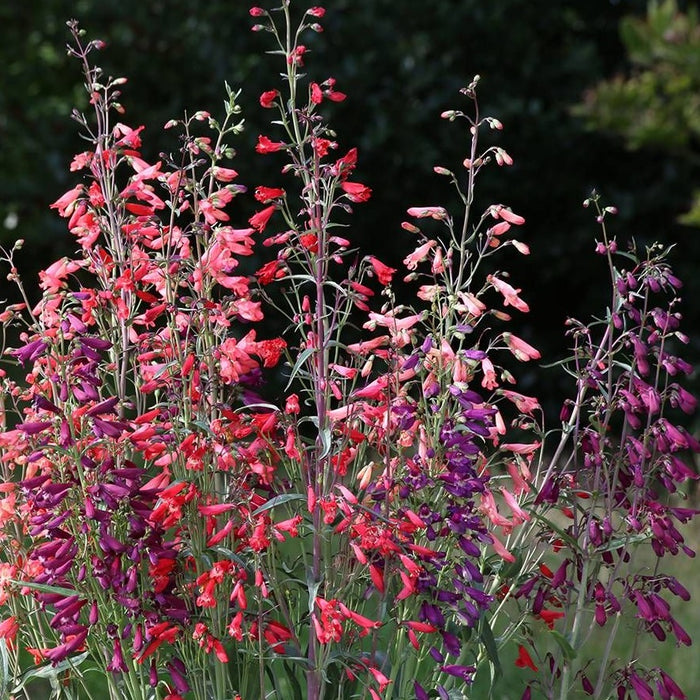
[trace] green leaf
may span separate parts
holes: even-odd
[[[286,386],[285,387],[285,391],[290,387],[296,375],[297,375],[301,368],[308,359],[317,349],[310,347],[300,353],[292,369]]]
[[[577,654],[576,650],[571,645],[567,639],[562,634],[556,630],[551,630],[550,633],[562,651],[566,660],[571,661],[576,658]]]
[[[630,544],[637,544],[651,540],[651,535],[645,532],[641,532],[633,535],[623,537],[613,538],[603,546],[596,548],[597,552],[613,551]]]
[[[314,611],[315,601],[319,589],[322,583],[322,580],[317,581],[313,581],[311,569],[307,573],[308,604],[309,608],[309,614],[313,614]]]
[[[9,580],[14,584],[46,593],[53,593],[65,596],[73,596],[79,593],[74,589],[70,589],[62,587],[54,586],[32,582],[13,580]]]
[[[250,569],[249,565],[238,555],[231,550],[225,547],[218,545],[212,547],[213,552],[214,551],[221,554],[228,559],[235,562],[243,569]]]
[[[500,677],[503,673],[499,658],[497,646],[493,632],[487,619],[483,616],[479,628],[479,636],[485,648],[491,669],[492,681]]]
[[[30,669],[24,673],[20,682],[10,691],[13,693],[19,692],[28,682],[35,678],[40,678],[57,679],[58,675],[64,671],[76,668],[84,662],[89,656],[89,652],[84,652],[76,656],[65,659],[54,666],[50,663],[39,667]]]
[[[254,511],[252,515],[255,516],[259,514],[272,509],[279,505],[295,500],[299,500],[306,501],[307,496],[297,493],[292,494],[282,494],[274,497]]]
[[[552,521],[533,510],[529,512],[534,518],[544,523],[575,551],[578,551],[579,548],[577,540]]]
[[[321,460],[325,457],[330,453],[331,449],[331,428],[326,428],[318,433],[321,441],[322,446],[322,450],[320,456]]]

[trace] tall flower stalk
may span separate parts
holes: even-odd
[[[260,95],[260,106],[274,114],[269,134],[259,135],[255,151],[274,163],[269,182],[249,188],[257,208],[241,229],[237,200],[248,191],[232,164],[232,139],[244,128],[235,92],[228,87],[223,120],[201,111],[165,125],[180,134],[181,150],[149,163],[141,153],[142,130],[122,123],[121,79],[105,78],[90,60],[102,42],[87,42],[73,21],[71,52],[81,63],[93,115],[74,114],[90,147],[70,164],[82,180],[53,204],[80,246],[74,258],[57,261],[40,274],[41,300],[32,307],[13,264],[14,249],[3,253],[25,301],[5,309],[0,319],[17,341],[3,355],[21,371],[3,375],[2,494],[3,561],[0,589],[9,691],[28,697],[35,676],[50,676],[56,695],[89,692],[88,670],[104,678],[111,700],[467,697],[474,678],[490,670],[495,684],[510,646],[523,672],[524,698],[536,686],[548,697],[567,698],[576,682],[594,698],[634,691],[640,699],[655,682],[661,697],[683,697],[665,671],[613,657],[611,640],[593,678],[582,657],[590,627],[618,621],[625,601],[636,607],[643,630],[689,642],[661,593],[688,594],[675,578],[636,567],[637,548],[649,541],[656,556],[688,550],[674,524],[695,514],[664,499],[694,474],[682,457],[699,444],[675,422],[674,409],[690,412],[696,403],[677,378],[690,369],[675,353],[682,336],[666,251],[652,249],[628,271],[617,271],[604,221],[613,209],[598,209],[604,239],[597,247],[610,266],[613,295],[608,317],[591,325],[571,321],[573,398],[566,403],[558,442],[551,447],[538,399],[515,391],[514,365],[541,357],[536,349],[509,329],[510,314],[530,310],[511,277],[493,262],[504,247],[528,255],[528,245],[511,235],[526,220],[503,203],[479,204],[475,184],[483,168],[513,163],[502,147],[481,145],[482,131],[503,126],[478,110],[478,76],[461,93],[466,105],[441,116],[466,127],[467,139],[458,166],[433,168],[454,185],[462,207],[454,213],[434,202],[411,207],[401,229],[416,240],[403,281],[417,301],[398,303],[397,270],[354,247],[349,216],[373,191],[354,178],[359,152],[342,147],[323,116],[326,104],[346,99],[333,78],[307,78],[305,32],[320,32],[325,9],[311,6],[296,25],[289,1],[274,9],[252,8],[253,30],[269,35],[284,66],[282,84]],[[266,339],[266,318],[283,331]],[[668,307],[655,300],[659,291],[671,293]]]

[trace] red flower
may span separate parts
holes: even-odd
[[[335,78],[329,77],[323,84],[324,88],[324,95],[332,101],[336,102],[340,102],[346,99],[346,94],[339,91],[333,90],[336,82]]]
[[[271,205],[253,215],[249,220],[250,225],[258,231],[263,231],[270,219],[276,208],[276,205]]]
[[[341,179],[345,179],[354,169],[357,163],[357,149],[352,147],[345,156],[337,160],[332,170],[332,175],[341,177]]]
[[[322,158],[326,156],[329,150],[329,149],[338,147],[336,143],[327,139],[317,137],[312,138],[312,146],[318,157]]]
[[[289,415],[290,414],[298,414],[300,411],[299,400],[297,394],[292,394],[287,397],[285,405],[285,413]]]
[[[316,82],[312,82],[310,86],[310,99],[313,104],[321,104],[323,97],[323,93],[320,87]]]
[[[326,10],[322,7],[316,6],[307,10],[307,14],[312,16],[316,18],[322,18],[325,14]]]
[[[255,148],[256,152],[263,154],[272,153],[283,149],[287,146],[282,142],[273,142],[267,136],[259,135],[257,144]]]
[[[370,198],[372,190],[368,187],[360,183],[346,181],[341,183],[341,188],[352,202],[356,202],[358,203],[367,201]]]
[[[318,239],[315,233],[307,233],[300,235],[299,240],[301,244],[305,249],[314,254],[318,253]]]
[[[274,89],[272,90],[266,91],[261,94],[259,99],[260,105],[264,108],[271,108],[274,106],[274,102],[276,98],[279,94],[278,90]]]
[[[16,617],[12,616],[0,622],[0,638],[7,640],[8,646],[12,647],[18,631],[19,631],[19,626]]]
[[[396,269],[389,267],[373,256],[368,256],[368,259],[379,282],[383,285],[387,285],[391,283],[392,277]]]
[[[262,203],[267,203],[275,199],[279,199],[285,195],[285,190],[281,188],[274,188],[262,186],[256,187],[254,196],[256,200]]]
[[[566,613],[543,609],[539,614],[539,616],[546,624],[550,629],[554,629],[554,622],[558,619],[564,617],[565,614]]]
[[[255,274],[260,284],[264,285],[268,284],[277,279],[284,277],[286,271],[280,265],[279,260],[272,260],[261,267]]]
[[[518,649],[519,649],[518,657],[515,662],[515,666],[520,668],[524,668],[529,667],[534,671],[538,671],[538,667],[534,663],[531,658],[527,650],[523,645],[519,645]]]
[[[64,194],[60,198],[50,205],[50,208],[56,208],[61,216],[65,218],[70,217],[75,208],[77,202],[84,189],[84,186],[80,184],[75,187]]]
[[[297,45],[287,57],[287,63],[290,65],[294,65],[303,66],[303,57],[307,49],[304,45]]]
[[[321,611],[320,620],[318,616],[314,611],[312,618],[318,640],[322,644],[326,644],[332,641],[339,642],[342,636],[343,630],[343,616],[338,607],[338,601],[334,599],[327,601],[325,599],[318,597],[316,603]]]
[[[283,351],[287,347],[287,343],[281,338],[275,338],[275,339],[259,341],[256,348],[256,353],[263,361],[263,367],[273,367],[278,363]]]

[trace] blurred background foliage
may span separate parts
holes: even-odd
[[[583,102],[574,109],[574,114],[583,117],[588,127],[621,137],[630,150],[646,149],[657,158],[667,152],[695,169],[700,161],[700,23],[697,7],[689,7],[687,12],[680,12],[676,0],[650,3],[645,17],[630,16],[622,18],[619,31],[630,63],[629,71],[598,83],[585,94]],[[689,209],[678,220],[690,226],[700,226],[700,189],[695,189]]]
[[[548,362],[566,354],[565,317],[602,313],[608,297],[604,263],[593,251],[598,226],[580,205],[594,187],[621,212],[610,226],[622,241],[632,236],[642,245],[658,239],[677,245],[673,260],[686,283],[686,323],[689,330],[700,325],[698,258],[698,203],[693,204],[699,127],[700,38],[696,11],[671,1],[649,3],[644,0],[497,0],[442,0],[437,4],[418,0],[328,0],[323,34],[307,36],[309,74],[318,81],[333,75],[349,100],[328,107],[342,148],[357,145],[361,154],[357,178],[374,188],[374,197],[355,211],[348,237],[397,268],[414,241],[399,227],[408,206],[450,203],[455,200],[446,180],[433,174],[433,164],[459,169],[469,141],[460,126],[439,119],[441,110],[466,106],[457,91],[479,73],[481,111],[499,118],[506,127],[498,139],[516,161],[511,169],[493,169],[483,176],[478,193],[482,205],[503,201],[528,219],[523,239],[532,247],[530,258],[504,257],[502,262],[533,311],[518,319],[520,334],[537,344]],[[221,113],[225,81],[244,88],[241,98],[248,126],[234,166],[247,186],[281,184],[276,165],[252,152],[258,133],[275,136],[256,100],[261,91],[277,86],[278,57],[266,56],[270,38],[250,32],[249,3],[227,0],[19,0],[0,4],[0,240],[6,244],[19,236],[26,240],[21,263],[26,280],[57,256],[71,252],[75,244],[48,205],[77,181],[67,167],[74,153],[85,149],[69,116],[73,107],[86,108],[78,65],[65,55],[66,20],[75,16],[91,38],[105,38],[108,47],[99,56],[106,73],[130,78],[123,91],[124,121],[132,126],[146,124],[144,155],[148,160],[179,148],[172,133],[160,129],[167,120],[198,109]],[[520,367],[524,390],[549,392],[555,401],[563,390],[556,369],[542,387]],[[240,224],[244,222],[251,204],[242,204]]]

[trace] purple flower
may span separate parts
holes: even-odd
[[[111,672],[125,672],[129,670],[124,660],[120,639],[116,638],[113,641],[113,650],[111,659],[107,666],[107,670]]]
[[[115,407],[119,401],[118,397],[112,397],[97,404],[87,411],[86,414],[91,417],[114,412]]]
[[[584,692],[589,695],[594,695],[594,688],[592,684],[586,675],[582,673],[581,676],[581,682]]]
[[[33,422],[20,423],[16,425],[16,429],[28,435],[35,435],[44,431],[52,427],[52,422],[48,421],[31,421]]]
[[[462,648],[460,640],[454,635],[446,631],[442,631],[443,642],[448,653],[452,654],[454,656],[459,656]]]
[[[680,584],[676,579],[672,577],[668,577],[666,580],[666,587],[670,592],[679,597],[683,600],[687,602],[691,598],[690,594],[685,587]]]
[[[686,696],[681,689],[670,676],[661,669],[659,669],[660,681],[667,694],[666,697],[670,700],[675,697],[678,700],[685,700]]]
[[[56,647],[45,652],[45,657],[54,665],[65,659],[82,646],[88,634],[88,627],[80,627],[79,630],[71,634],[68,640]]]
[[[48,346],[47,342],[44,339],[40,338],[27,344],[22,347],[12,351],[10,354],[14,355],[23,365],[27,362],[32,362],[44,354]]]
[[[109,421],[94,417],[93,420],[93,431],[98,438],[104,437],[119,438],[124,430],[128,429],[128,425],[126,423],[117,421]]]
[[[416,681],[414,681],[414,689],[416,697],[416,700],[429,700],[429,695],[420,684]]]
[[[423,602],[419,613],[419,620],[426,621],[439,628],[443,628],[445,624],[445,619],[439,608],[435,605]]]
[[[630,684],[635,693],[640,700],[654,700],[654,693],[650,686],[639,676],[633,672],[629,672],[629,678]]]
[[[473,676],[477,669],[473,666],[455,665],[447,665],[441,666],[441,670],[450,675],[460,678],[467,683],[471,683],[473,679]]]
[[[689,647],[692,643],[692,640],[684,628],[673,618],[670,622],[673,633],[676,637],[679,643]]]
[[[166,668],[167,668],[176,690],[178,693],[183,694],[189,691],[190,687],[185,678],[185,667],[179,659],[173,659],[173,661],[166,664]]]

